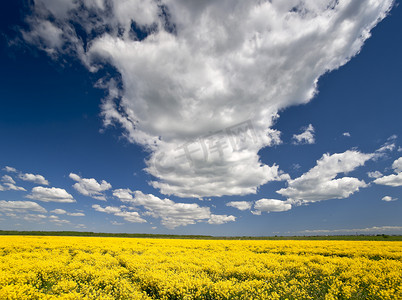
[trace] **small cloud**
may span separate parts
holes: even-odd
[[[59,226],[66,224],[70,224],[71,222],[67,220],[63,219],[60,219],[58,216],[52,215],[50,216],[49,217],[49,221],[54,223]]]
[[[242,211],[246,210],[250,210],[252,206],[252,202],[244,201],[234,201],[226,203],[226,206],[228,206],[236,208]]]
[[[97,200],[106,201],[106,197],[105,196],[102,192],[103,192],[112,188],[111,184],[103,180],[99,183],[93,178],[82,178],[78,175],[73,173],[70,173],[69,177],[73,180],[78,182],[73,185],[73,189],[77,190],[80,194],[91,197]]]
[[[209,224],[219,225],[224,224],[228,222],[232,222],[236,220],[236,217],[231,215],[230,216],[226,215],[215,215],[213,213],[208,221]]]
[[[43,223],[43,220],[47,218],[47,216],[40,214],[27,214],[22,217],[22,219],[23,219],[30,222],[36,222]]]
[[[86,215],[83,213],[67,213],[68,216],[78,217],[82,217]]]
[[[16,184],[16,183],[12,177],[8,175],[5,175],[3,176],[1,181],[7,183]]]
[[[351,137],[351,134],[349,132],[345,132],[344,131],[343,136],[347,137]]]
[[[398,198],[394,198],[390,196],[385,196],[380,200],[384,201],[389,202],[398,200]]]
[[[388,175],[386,176],[380,177],[373,181],[374,183],[382,185],[397,187],[402,186],[402,157],[400,157],[400,158],[394,161],[392,165],[393,170],[394,169],[395,174]]]
[[[273,199],[261,199],[255,202],[254,208],[256,211],[263,212],[281,212],[290,210],[292,208],[291,204],[290,204],[285,201]]]
[[[2,187],[0,184],[0,191],[12,190],[17,191],[26,191],[26,189],[22,187],[16,186],[15,184],[11,183],[4,183]]]
[[[392,165],[392,169],[393,168],[395,172],[402,172],[402,157],[400,157],[400,158],[394,161]]]
[[[49,212],[52,212],[50,213],[61,214],[66,214],[67,212],[65,210],[61,209],[55,209]]]
[[[270,141],[269,146],[273,146],[282,144],[282,141],[280,137],[281,133],[279,130],[273,129],[268,129],[267,136],[269,137]]]
[[[73,226],[76,228],[80,229],[84,229],[87,228],[85,224],[74,224]]]
[[[120,207],[116,207],[108,206],[104,207],[104,208],[97,204],[93,205],[92,204],[92,208],[99,212],[102,212],[110,214],[111,213],[113,214],[118,213],[122,211]]]
[[[85,214],[80,212],[76,213],[72,213],[65,211],[67,210],[59,209],[55,209],[49,212],[51,212],[52,213],[61,215],[62,214],[70,216],[85,216]]]
[[[297,170],[299,170],[301,167],[301,165],[297,163],[296,163],[292,165],[292,169]]]
[[[310,124],[306,127],[301,129],[305,130],[304,131],[298,135],[294,134],[292,138],[293,140],[293,144],[297,145],[304,144],[313,144],[315,143],[315,139],[314,134],[315,130],[312,124]]]
[[[118,198],[123,202],[129,203],[135,206],[143,206],[146,210],[144,214],[157,218],[161,218],[161,224],[170,229],[173,229],[179,226],[185,226],[210,219],[211,217],[210,207],[202,207],[195,203],[177,203],[167,198],[161,199],[151,194],[145,194],[140,191],[132,191],[128,189],[119,189],[113,191],[113,195]]]
[[[111,224],[116,226],[120,226],[125,224],[124,223],[120,223],[116,221],[111,221]]]
[[[31,194],[27,195],[26,197],[30,199],[37,200],[45,202],[50,202],[71,203],[76,202],[76,201],[71,194],[69,194],[66,190],[59,188],[46,188],[42,187],[38,186],[40,187],[34,187],[32,190]]]
[[[369,178],[378,178],[384,175],[382,173],[378,171],[373,171],[375,172],[368,172],[367,174]]]
[[[386,176],[385,176],[378,178],[376,180],[372,181],[377,184],[389,186],[396,187],[402,186],[402,172],[401,172],[397,174],[393,174]]]
[[[99,205],[95,204],[96,205],[92,205],[92,206],[96,211],[115,215],[121,217],[125,220],[132,223],[144,223],[148,222],[145,219],[141,218],[140,214],[137,212],[131,212],[123,211],[121,207],[117,207],[107,206],[104,208]]]
[[[364,181],[357,178],[345,176],[338,178],[339,174],[345,174],[354,170],[358,167],[363,166],[365,162],[373,158],[373,154],[367,154],[354,150],[349,150],[343,153],[329,154],[325,154],[317,161],[317,165],[299,177],[294,179],[288,180],[288,186],[277,191],[281,195],[286,197],[296,203],[305,203],[333,199],[343,199],[358,191],[367,185]]]
[[[378,153],[382,153],[388,151],[393,151],[395,148],[395,144],[393,143],[386,143],[378,149],[375,151]]]
[[[19,177],[22,180],[32,182],[36,184],[45,185],[49,185],[49,183],[42,175],[38,175],[27,173],[23,174],[20,174]]]
[[[47,210],[35,202],[29,201],[7,201],[1,200],[0,203],[0,212],[9,213],[17,213],[15,212],[21,213],[31,211],[42,213],[46,213],[48,211]]]
[[[177,203],[167,198],[163,199],[157,197],[151,194],[145,194],[140,191],[132,191],[129,189],[118,189],[113,191],[113,195],[122,201],[122,202],[129,203],[133,206],[143,206],[145,210],[143,215],[161,219],[161,224],[169,229],[173,229],[179,226],[185,226],[199,222],[206,222],[210,224],[223,224],[228,222],[235,221],[236,217],[225,215],[218,215],[212,214],[209,207],[204,207],[200,206],[196,203]],[[96,204],[93,209],[100,211],[113,213],[114,215],[121,216],[121,214],[115,212],[122,208],[108,207],[103,208]]]
[[[3,175],[5,176],[2,176],[1,180],[3,183],[3,185],[0,185],[0,191],[12,190],[17,191],[27,191],[22,187],[16,186],[16,183],[12,177],[8,175]]]
[[[131,212],[123,211],[113,214],[116,216],[122,217],[125,220],[132,223],[147,223],[147,221],[141,217],[139,213],[137,212]]]
[[[375,152],[374,160],[387,156],[387,152],[392,152],[396,147],[395,143],[394,143],[396,136],[394,135],[387,139],[387,142],[384,144],[378,149]]]
[[[18,171],[16,169],[12,167],[7,166],[2,169],[5,171],[11,173],[15,173]]]

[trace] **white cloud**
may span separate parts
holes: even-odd
[[[330,155],[325,153],[322,158],[317,161],[317,165],[301,176],[299,178],[288,180],[288,187],[280,189],[276,192],[296,202],[313,202],[331,199],[339,199],[346,198],[363,187],[367,186],[365,182],[356,178],[350,177],[346,177],[335,178],[340,174],[345,174],[354,170],[358,167],[363,165],[368,160],[373,158],[374,154],[366,154],[353,150],[349,150],[345,152]]]
[[[54,223],[59,226],[67,224],[68,224],[72,223],[68,220],[62,219],[61,220],[58,216],[52,215],[48,217],[49,221]]]
[[[256,201],[254,206],[254,210],[255,208],[254,214],[260,214],[255,212],[281,212],[290,210],[292,208],[291,204],[284,201],[273,199],[261,199],[257,201]]]
[[[134,198],[132,194],[133,192],[129,189],[117,189],[113,191],[113,195],[118,198],[123,202],[133,202],[134,200]]]
[[[234,222],[236,219],[236,217],[231,215],[215,215],[213,213],[208,221],[209,224],[213,224],[218,225],[224,224],[228,222]]]
[[[226,202],[226,206],[230,206],[238,209],[243,211],[246,210],[250,210],[252,206],[252,202],[244,201],[232,201],[227,203]]]
[[[374,171],[372,172],[368,172],[367,174],[369,178],[378,178],[383,176],[384,175],[380,172],[378,171]]]
[[[246,150],[243,154],[235,155],[238,157],[237,164],[216,161],[200,165],[196,162],[193,169],[189,168],[185,163],[175,165],[173,161],[167,167],[173,166],[175,171],[163,174],[164,181],[152,181],[151,184],[154,188],[160,189],[163,194],[174,195],[181,197],[192,197],[194,198],[229,195],[240,195],[256,193],[259,185],[272,181],[280,181],[285,180],[290,176],[279,170],[279,166],[275,165],[271,166],[263,165],[259,161],[257,165],[253,162],[260,160],[256,155],[252,162],[248,159],[249,154]],[[149,164],[146,170],[159,173],[161,167],[156,164]],[[171,153],[172,156],[177,154]],[[229,174],[230,170],[233,173]],[[247,160],[250,164],[246,163]]]
[[[18,178],[27,181],[42,185],[48,185],[49,183],[42,175],[38,175],[27,173],[21,173],[17,170],[14,168],[7,166],[6,167],[2,169],[10,173],[18,173]],[[16,183],[14,179],[9,175],[6,175],[2,176],[1,181],[4,182],[2,187],[0,184],[0,191],[10,190],[21,191],[26,191],[26,189],[22,187],[16,185]]]
[[[18,171],[16,169],[12,167],[7,166],[2,169],[5,170],[7,172],[11,173],[15,173]]]
[[[50,213],[59,214],[65,214],[68,212],[62,209],[55,209],[49,212],[52,212]]]
[[[387,142],[383,144],[380,148],[375,151],[375,155],[374,158],[375,160],[380,158],[387,157],[388,153],[388,152],[392,152],[396,148],[395,141],[397,137],[396,135],[393,135],[387,139]]]
[[[27,173],[23,174],[21,174],[20,173],[19,178],[25,181],[27,181],[42,185],[49,185],[49,183],[42,175],[38,175]]]
[[[85,216],[85,214],[83,213],[77,212],[79,213],[69,213],[71,212],[67,213],[68,216],[81,217]]]
[[[395,148],[396,147],[394,143],[387,142],[387,143],[382,146],[378,149],[375,151],[380,153],[388,151],[393,151]]]
[[[384,196],[381,200],[388,202],[393,201],[399,200],[397,199],[399,198],[394,198],[390,196]]]
[[[314,134],[315,130],[311,123],[308,126],[303,129],[304,131],[298,135],[294,134],[292,138],[293,140],[293,144],[299,145],[300,144],[313,144],[315,143],[315,139]]]
[[[36,0],[35,2],[37,6],[35,7],[38,9],[43,13],[49,12],[50,13],[59,18],[63,18],[68,16],[67,15],[68,10],[72,9],[77,5],[75,1],[65,0]]]
[[[292,165],[292,169],[295,170],[299,170],[301,167],[301,165],[297,163],[293,164]]]
[[[26,191],[26,189],[22,187],[18,186],[14,185],[16,184],[10,183],[3,183],[3,187],[1,184],[0,187],[0,191],[14,190],[15,191]]]
[[[162,199],[150,194],[144,194],[140,191],[136,191],[132,203],[134,205],[141,205],[148,211],[150,215],[156,218],[161,218],[161,223],[165,226],[172,229],[178,226],[185,226],[190,224],[194,224],[198,221],[210,218],[211,215],[209,207],[201,207],[195,203],[178,203],[166,198]]]
[[[51,56],[56,54],[58,50],[62,47],[64,42],[63,39],[63,31],[52,23],[46,20],[41,20],[34,25],[32,33],[30,34],[23,32],[23,37],[29,42],[37,45]]]
[[[60,209],[55,209],[49,212],[52,212],[50,213],[58,214],[62,214],[70,216],[85,216],[85,214],[83,213],[75,213],[67,212],[66,210]]]
[[[89,70],[94,72],[106,65],[111,65],[121,74],[121,85],[116,83],[117,79],[101,79],[97,85],[108,90],[108,95],[102,105],[105,127],[114,123],[121,124],[129,141],[140,143],[151,152],[146,170],[157,179],[151,183],[163,193],[187,197],[202,197],[256,193],[258,187],[279,177],[272,175],[272,167],[262,164],[257,153],[264,147],[278,143],[279,133],[271,129],[278,112],[287,107],[309,102],[316,94],[317,82],[320,76],[343,65],[359,52],[371,29],[384,18],[392,5],[393,0],[350,1],[316,0],[282,1],[247,1],[233,0],[211,1],[183,1],[165,0],[161,6],[157,0],[108,1],[109,8],[105,9],[99,1],[85,1],[83,6],[80,2],[40,0],[35,2],[34,13],[29,20],[30,31],[24,33],[25,39],[56,58],[67,53],[78,57]],[[254,133],[244,140],[244,131],[228,131],[232,126],[251,119]],[[191,151],[197,151],[192,160],[176,158],[184,151],[177,149],[189,141],[194,141]],[[132,30],[133,20],[149,36],[143,37]],[[78,24],[82,31],[77,33],[72,24]],[[83,45],[83,30],[88,44]],[[209,133],[214,133],[213,138],[205,138]],[[161,13],[162,6],[170,13]],[[222,150],[220,142],[226,142]]]
[[[30,199],[37,200],[45,202],[54,202],[69,203],[76,202],[76,201],[71,194],[69,194],[66,190],[59,188],[46,188],[38,186],[39,187],[34,187],[31,192],[32,193],[26,196],[26,197]]]
[[[393,162],[392,167],[393,168],[395,172],[402,172],[402,157],[399,158]]]
[[[89,196],[95,199],[100,200],[106,201],[106,197],[105,196],[102,192],[103,192],[112,188],[111,184],[103,180],[99,183],[93,178],[82,178],[78,175],[73,173],[70,173],[69,177],[75,181],[78,181],[73,186],[78,192],[86,196]]]
[[[47,216],[40,214],[27,214],[22,216],[22,219],[27,220],[25,221],[36,222],[43,223],[43,220],[47,219]]]
[[[344,131],[343,136],[347,137],[351,137],[351,134],[349,132],[345,132]]]
[[[372,181],[377,184],[389,186],[396,187],[402,186],[402,172],[401,172],[397,174],[393,174],[386,176],[385,176],[378,178],[376,180]]]
[[[92,206],[96,211],[115,215],[121,217],[125,220],[129,222],[136,223],[146,223],[147,221],[141,217],[139,213],[137,212],[133,212],[123,211],[121,207],[117,207],[107,206],[104,208],[99,205],[95,204],[97,205],[92,205]]]
[[[3,183],[3,185],[0,185],[0,191],[14,190],[15,191],[26,191],[25,188],[17,186],[16,183],[12,177],[8,175],[3,175],[5,176],[2,176],[1,180]]]
[[[3,212],[7,212],[11,213],[15,212],[22,213],[26,212],[31,211],[42,213],[46,213],[47,212],[45,208],[34,202],[30,201],[8,201],[0,200],[0,211]]]
[[[329,230],[325,229],[315,230],[308,230],[300,231],[300,233],[313,234],[320,234],[341,233],[375,233],[373,234],[380,232],[401,232],[402,230],[402,226],[374,226],[372,227],[365,228],[349,229],[335,229]]]
[[[120,207],[116,207],[108,206],[104,207],[104,208],[97,204],[93,205],[92,204],[92,208],[99,212],[109,213],[113,214],[118,213],[122,211]]]
[[[111,224],[117,226],[124,225],[124,223],[120,223],[115,221],[111,221]]]
[[[137,212],[131,212],[124,211],[113,214],[116,216],[123,217],[123,219],[129,222],[136,223],[146,223],[147,221],[141,217],[139,213]]]
[[[218,222],[223,222],[234,221],[233,216],[219,215],[214,215],[213,218],[209,207],[202,207],[195,203],[177,203],[167,198],[162,199],[150,194],[145,194],[140,191],[132,191],[128,189],[117,189],[119,190],[114,190],[113,195],[118,198],[123,202],[129,203],[135,206],[142,206],[145,210],[145,214],[156,218],[160,218],[163,225],[170,229],[173,229],[179,226],[184,226],[197,223],[201,221],[208,220],[207,222],[211,224],[224,224]]]
[[[16,183],[12,177],[8,175],[4,175],[3,177],[2,175],[2,180],[0,181],[13,184],[17,184]]]
[[[399,158],[393,162],[392,167],[395,170],[393,171],[397,174],[393,174],[377,178],[373,182],[377,184],[390,186],[397,187],[402,186],[402,157]]]

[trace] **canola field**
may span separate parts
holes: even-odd
[[[402,242],[352,241],[316,241],[198,240],[68,237],[0,236],[0,299],[187,299],[402,299]]]

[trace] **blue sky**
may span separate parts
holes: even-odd
[[[313,1],[263,2],[220,1],[203,4],[175,1],[109,1],[107,5],[101,0],[69,1],[36,0],[30,5],[23,1],[2,3],[0,22],[1,39],[0,74],[0,228],[18,230],[80,230],[102,232],[159,233],[226,235],[292,235],[378,233],[402,234],[401,212],[402,161],[401,126],[402,34],[402,9],[397,1],[374,1],[354,4],[350,1],[328,1],[318,4]]]

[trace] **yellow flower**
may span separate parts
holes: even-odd
[[[246,241],[135,239],[111,238],[0,236],[0,299],[184,299],[381,299],[402,299],[402,242],[304,241]]]

